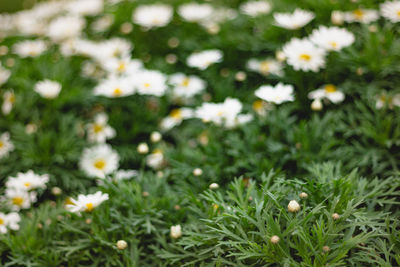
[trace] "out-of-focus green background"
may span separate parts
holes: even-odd
[[[14,12],[23,8],[29,8],[33,6],[39,0],[0,0],[0,11],[1,13],[6,12]]]

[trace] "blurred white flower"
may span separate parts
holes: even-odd
[[[14,146],[10,139],[10,136],[8,132],[7,132],[0,134],[0,159],[9,155],[10,152],[14,150]]]
[[[197,94],[201,92],[205,89],[206,85],[205,81],[196,76],[193,75],[189,76],[186,75],[181,73],[176,73],[178,74],[174,74],[169,77],[169,82],[173,87],[173,94],[174,98],[181,98],[186,99],[192,97]]]
[[[293,38],[288,43],[283,46],[283,52],[287,59],[287,63],[292,66],[295,70],[310,71],[317,72],[325,66],[325,58],[326,52],[325,50],[314,45],[310,40],[304,39]]]
[[[67,210],[71,212],[80,214],[80,212],[90,212],[92,211],[102,203],[110,198],[106,192],[105,194],[100,191],[98,191],[94,194],[90,194],[86,195],[80,194],[76,200],[72,198],[68,199],[71,204],[68,204],[65,206]]]
[[[282,63],[276,60],[272,59],[266,59],[262,60],[256,59],[250,59],[247,64],[247,68],[250,70],[254,71],[266,76],[271,74],[279,76],[283,75],[283,70],[282,72],[283,65]]]
[[[242,13],[252,17],[255,17],[264,14],[268,14],[271,10],[271,5],[269,2],[260,0],[258,1],[249,1],[244,3],[240,5],[240,10]]]
[[[181,124],[184,119],[192,118],[194,116],[194,112],[192,109],[188,108],[179,108],[177,109],[173,109],[167,117],[162,120],[160,126],[162,130],[167,131],[180,124]]]
[[[81,16],[88,16],[88,15],[92,16],[102,13],[104,4],[103,0],[75,0],[73,1],[67,2],[66,9],[69,13]]]
[[[120,77],[113,77],[113,76],[109,78],[101,81],[94,89],[94,94],[97,95],[113,98],[123,97],[131,95],[135,92],[135,88],[133,83],[131,79],[130,78]]]
[[[384,107],[389,107],[387,108],[392,109],[395,107],[400,107],[400,94],[388,95],[387,93],[383,93],[377,97],[376,106],[375,104],[376,109],[381,109]]]
[[[46,188],[46,184],[49,180],[49,175],[47,174],[40,175],[36,174],[31,170],[30,170],[25,173],[23,173],[19,172],[15,177],[9,177],[5,185],[9,188],[15,188],[29,191],[33,189],[42,188],[42,189]]]
[[[159,149],[155,149],[153,152],[146,157],[146,164],[150,167],[156,169],[157,169],[161,168],[164,162],[164,157],[163,152]]]
[[[252,119],[251,115],[238,114],[242,111],[242,105],[240,101],[236,99],[230,98],[226,98],[223,103],[204,103],[196,109],[195,114],[196,117],[202,119],[203,122],[212,122],[218,125],[224,126],[227,128],[232,128],[242,124],[246,123]]]
[[[15,230],[19,230],[19,223],[21,219],[19,214],[15,212],[12,212],[7,214],[0,212],[0,233],[4,234],[7,233],[8,229]]]
[[[11,205],[12,209],[17,211],[21,209],[27,209],[31,207],[32,203],[36,202],[37,198],[37,195],[35,191],[27,191],[26,189],[22,188],[21,188],[10,187],[5,190],[6,199],[7,198],[10,205]]]
[[[308,94],[308,99],[321,100],[326,99],[335,104],[342,102],[345,98],[345,96],[343,92],[339,90],[338,89],[335,85],[331,84],[326,84],[328,85],[325,85],[321,88],[313,91]]]
[[[255,95],[265,101],[270,102],[277,104],[282,104],[283,102],[294,101],[294,89],[292,85],[285,85],[281,83],[279,83],[275,86],[265,85],[260,87],[260,88],[255,91]]]
[[[1,62],[0,63],[0,86],[7,82],[11,74],[11,72],[9,70],[2,67]]]
[[[124,58],[111,58],[101,61],[101,65],[109,74],[114,75],[126,75],[124,76],[132,75],[136,75],[143,67],[143,63],[139,60],[134,60],[130,58],[126,57]]]
[[[400,1],[386,1],[380,5],[380,11],[382,15],[382,16],[394,23],[400,22]]]
[[[345,47],[349,46],[353,44],[355,40],[354,34],[345,29],[336,27],[332,27],[320,26],[319,28],[314,30],[309,38],[314,43],[320,47],[325,49],[329,51],[338,51]]]
[[[221,62],[223,58],[223,54],[220,50],[214,49],[212,50],[207,50],[200,52],[191,54],[187,59],[187,65],[191,67],[197,68],[201,70],[205,70],[207,68],[211,65],[215,63]]]
[[[139,174],[137,170],[119,170],[115,173],[114,177],[117,181],[122,180],[130,179],[130,178],[138,176]]]
[[[85,21],[82,17],[69,15],[70,16],[66,16],[58,17],[51,22],[48,28],[47,35],[51,39],[55,41],[61,41],[65,39],[75,38],[81,35],[81,33],[85,25]]]
[[[12,109],[15,102],[15,95],[13,90],[6,90],[3,95],[4,100],[3,101],[1,109],[2,109],[3,114],[7,115],[8,114],[10,113]]]
[[[296,9],[293,13],[274,13],[273,15],[277,26],[287,29],[292,29],[290,30],[298,29],[304,26],[314,19],[315,16],[313,12],[308,11],[300,9]]]
[[[36,83],[34,87],[34,91],[38,93],[41,97],[49,99],[53,99],[57,97],[58,96],[60,92],[62,87],[60,83],[46,79],[47,80],[40,81]]]
[[[348,12],[343,12],[345,22],[360,22],[358,23],[368,24],[375,21],[379,19],[379,13],[377,10],[369,9],[356,9],[356,10]]]
[[[136,78],[134,81],[137,90],[139,94],[144,95],[149,95],[160,96],[164,95],[166,90],[167,90],[167,83],[166,85],[167,80],[166,76],[162,73],[158,71],[154,71],[146,70],[139,73],[138,73]]]
[[[84,149],[79,163],[80,167],[88,176],[100,178],[105,178],[105,176],[113,172],[118,169],[119,163],[119,155],[114,151],[110,145],[104,144],[100,144],[93,147]]]
[[[214,11],[212,6],[208,4],[200,4],[193,2],[194,3],[189,3],[181,5],[178,9],[178,14],[185,20],[191,22],[201,22],[205,20],[211,16],[213,12]]]
[[[111,127],[107,124],[108,120],[108,116],[104,113],[100,113],[95,116],[94,121],[95,122],[87,124],[86,128],[88,133],[88,140],[91,142],[103,143],[107,140],[112,138],[116,136],[116,131]]]
[[[134,23],[135,23],[148,28],[159,27],[165,26],[169,23],[172,18],[173,10],[171,6],[160,4],[155,4],[153,5],[146,5],[137,7],[134,11],[132,19]]]
[[[45,41],[41,40],[27,40],[14,44],[13,47],[13,51],[21,57],[23,58],[30,57],[35,57],[40,56],[43,52],[47,50],[47,45]]]

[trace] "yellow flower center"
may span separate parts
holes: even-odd
[[[27,187],[31,186],[31,183],[30,182],[26,182],[25,181],[24,186]]]
[[[91,212],[94,208],[93,203],[89,202],[91,203],[88,203],[84,206],[86,206],[86,210],[87,212]]]
[[[331,42],[330,43],[330,44],[333,48],[337,48],[337,43],[333,41]]]
[[[118,67],[117,70],[117,71],[121,72],[125,71],[126,67],[126,65],[122,62],[121,62]]]
[[[223,111],[219,111],[217,114],[217,116],[223,116],[224,114],[224,112]]]
[[[189,85],[190,79],[188,78],[184,78],[184,80],[182,82],[182,86],[188,87],[187,86]]]
[[[15,101],[15,96],[12,92],[11,94],[8,99],[8,100],[10,103],[14,103]]]
[[[0,225],[3,225],[4,223],[4,221],[1,217],[0,219]]]
[[[153,154],[162,154],[162,150],[160,149],[154,149],[152,153]]]
[[[93,129],[94,133],[99,133],[103,131],[103,126],[99,124],[94,124]]]
[[[122,90],[119,88],[115,88],[113,92],[113,95],[116,96],[121,96],[122,94]]]
[[[152,85],[149,83],[144,83],[144,87],[147,88],[148,88]]]
[[[311,56],[308,54],[302,53],[304,54],[300,54],[299,58],[302,60],[306,61],[310,61],[311,60]]]
[[[103,160],[102,159],[95,161],[94,166],[94,167],[100,170],[103,170],[105,168],[106,162]]]
[[[354,10],[353,13],[353,14],[356,18],[361,19],[364,15],[364,11],[360,10],[362,9],[356,9],[358,10]]]
[[[396,12],[398,17],[400,17],[400,10],[399,10]]]
[[[332,84],[329,84],[324,87],[326,88],[324,88],[326,93],[332,93],[337,91],[337,87],[336,86]]]
[[[22,205],[24,201],[25,200],[21,197],[14,197],[13,199],[12,197],[12,202],[13,204],[18,206],[22,206]]]
[[[175,119],[181,119],[182,117],[182,113],[180,109],[173,109],[170,113],[170,115],[169,116]]]
[[[4,144],[1,140],[0,142],[0,147],[1,149],[4,145]]]
[[[263,107],[263,101],[261,100],[257,100],[253,102],[252,106],[255,111],[258,111],[262,109]]]
[[[67,197],[69,198],[66,198],[64,203],[66,204],[64,205],[75,205],[74,201],[73,203],[71,199],[72,198]]]
[[[263,73],[268,73],[270,71],[270,67],[268,62],[266,61],[264,61],[260,63],[260,71]]]

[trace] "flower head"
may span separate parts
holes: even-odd
[[[221,62],[223,57],[223,53],[219,50],[214,49],[212,50],[206,50],[201,52],[195,53],[194,53],[187,58],[187,65],[191,67],[197,68],[201,70],[205,70],[206,69],[211,65],[215,63]]]
[[[304,26],[314,19],[315,15],[312,12],[300,9],[296,9],[293,13],[275,13],[274,16],[275,21],[277,26],[287,29],[291,29],[291,30],[300,28]]]
[[[76,200],[72,198],[69,199],[70,204],[66,204],[66,209],[71,212],[80,214],[80,212],[91,212],[103,202],[109,199],[109,198],[108,194],[104,194],[100,191],[98,191],[94,194],[90,194],[86,195],[80,194]]]
[[[12,142],[10,140],[10,136],[8,132],[6,132],[0,135],[0,159],[9,155],[10,152],[14,150],[14,146]]]
[[[294,89],[292,85],[285,85],[281,83],[278,83],[275,87],[268,85],[261,86],[260,88],[255,91],[255,95],[260,98],[268,102],[271,102],[276,104],[280,104],[284,102],[290,101],[294,101],[294,97],[293,93]]]
[[[39,175],[34,173],[32,170],[27,171],[29,172],[23,173],[19,173],[14,177],[9,177],[7,183],[6,181],[6,186],[9,188],[17,188],[29,191],[30,190],[40,188],[46,188],[46,184],[49,180],[49,178],[48,174]]]
[[[35,57],[40,56],[43,52],[47,50],[47,45],[44,41],[40,40],[27,40],[18,43],[13,46],[13,51],[21,57],[23,58],[30,57]]]
[[[4,234],[7,233],[8,229],[14,230],[18,230],[19,228],[19,223],[21,219],[19,214],[15,212],[7,213],[9,214],[1,213],[0,211],[0,233]]]
[[[107,124],[108,120],[108,116],[104,113],[101,113],[96,115],[93,123],[90,123],[86,126],[88,134],[88,138],[90,142],[104,143],[106,140],[115,137],[116,133],[116,131],[111,127]]]
[[[105,178],[106,175],[110,174],[115,171],[118,167],[119,163],[119,158],[118,154],[114,151],[110,145],[104,144],[100,144],[91,148],[87,148],[84,150],[80,160],[80,168],[89,176],[101,178]]]
[[[306,39],[293,38],[292,40],[283,47],[283,52],[287,59],[287,63],[292,66],[295,70],[310,71],[317,72],[325,66],[325,57],[326,51],[323,49],[316,46],[310,41]]]
[[[394,23],[400,22],[400,1],[386,1],[380,5],[380,11],[382,15],[382,16]]]
[[[35,92],[36,92],[42,96],[43,98],[52,99],[56,98],[59,94],[61,90],[62,87],[61,84],[55,81],[47,80],[40,81],[35,84],[34,88]]]
[[[240,5],[240,9],[242,13],[249,16],[254,17],[264,14],[268,14],[271,10],[271,5],[269,2],[265,1],[261,0],[263,1],[249,1],[244,3]]]
[[[345,47],[349,46],[353,43],[355,39],[354,34],[344,29],[336,27],[331,27],[329,28],[321,25],[318,29],[314,30],[309,38],[315,44],[322,48],[327,50],[338,51]]]
[[[173,10],[170,6],[161,4],[156,4],[152,5],[146,5],[137,7],[134,12],[132,18],[133,22],[142,26],[149,28],[166,26],[171,20],[173,14]]]

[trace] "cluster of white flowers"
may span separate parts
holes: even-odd
[[[21,209],[26,209],[30,208],[33,203],[37,201],[37,194],[36,190],[40,188],[45,190],[46,184],[49,180],[49,176],[46,174],[41,175],[35,174],[31,169],[25,173],[18,173],[15,177],[11,176],[7,178],[5,190],[5,195],[1,197],[0,202],[2,203],[2,207],[13,210],[13,212],[7,214],[0,212],[0,233],[6,233],[8,228],[14,230],[18,230],[19,228],[20,215],[17,212]]]

